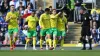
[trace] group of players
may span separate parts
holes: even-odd
[[[25,50],[27,50],[27,47],[30,41],[33,40],[33,50],[37,50],[36,47],[36,39],[37,33],[36,29],[36,25],[38,22],[41,29],[40,32],[40,49],[43,50],[42,41],[43,43],[43,39],[45,36],[46,40],[46,50],[52,49],[55,50],[59,39],[59,37],[61,37],[61,41],[60,43],[62,51],[63,49],[62,47],[64,43],[64,38],[66,35],[66,30],[68,27],[67,23],[67,19],[64,15],[64,13],[60,12],[57,14],[56,9],[54,9],[52,10],[52,14],[50,14],[50,10],[51,9],[47,8],[45,9],[45,13],[40,16],[40,18],[37,18],[37,16],[35,16],[35,12],[33,11],[32,11],[31,15],[26,18],[24,23],[26,23],[27,21],[28,25],[27,23],[28,27],[27,25],[28,30],[26,42],[25,46]],[[13,50],[15,47],[15,42],[16,42],[19,29],[19,22],[18,24],[19,19],[19,15],[15,10],[14,6],[12,5],[11,4],[10,10],[11,11],[7,13],[6,18],[6,22],[8,22],[8,32],[10,36],[10,50]],[[53,39],[50,38],[53,37]]]

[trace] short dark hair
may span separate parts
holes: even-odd
[[[52,9],[52,12],[55,11],[57,12],[56,9]]]
[[[30,3],[29,2],[27,6],[32,4]]]
[[[19,2],[19,4],[22,4],[22,2]]]
[[[49,8],[52,8],[52,6],[49,6]]]
[[[50,11],[50,9],[48,8],[46,8],[45,11]]]
[[[10,7],[13,6],[15,5],[10,5]]]
[[[57,9],[52,9],[52,11],[55,10]]]

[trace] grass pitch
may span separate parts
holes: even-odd
[[[70,51],[66,50],[59,50],[51,51],[53,50],[49,51],[44,51],[46,50],[40,51],[35,51],[27,50],[29,51],[21,50],[10,51],[6,50],[5,51],[3,50],[0,51],[0,56],[100,56],[100,51],[98,50],[94,50],[90,51],[88,50],[84,51],[78,50],[74,51],[76,50],[68,50]]]

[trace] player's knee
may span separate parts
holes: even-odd
[[[15,32],[14,37],[18,37],[18,34],[16,33]]]
[[[10,40],[13,40],[12,36],[11,38],[10,36]]]
[[[50,34],[47,34],[47,38],[50,39],[51,38]]]
[[[34,38],[33,36],[33,40],[36,40],[35,36]]]
[[[31,39],[27,39],[27,42],[31,41],[29,40]]]
[[[56,36],[53,36],[53,40],[56,40],[57,39]]]
[[[64,37],[60,38],[63,39],[64,39]]]
[[[42,40],[43,38],[41,35],[40,39]]]

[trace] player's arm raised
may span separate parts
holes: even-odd
[[[56,17],[54,18],[58,18],[59,15],[61,15],[61,12],[60,12],[54,16]]]
[[[59,12],[56,16],[59,17],[57,16],[61,15],[61,12]]]

